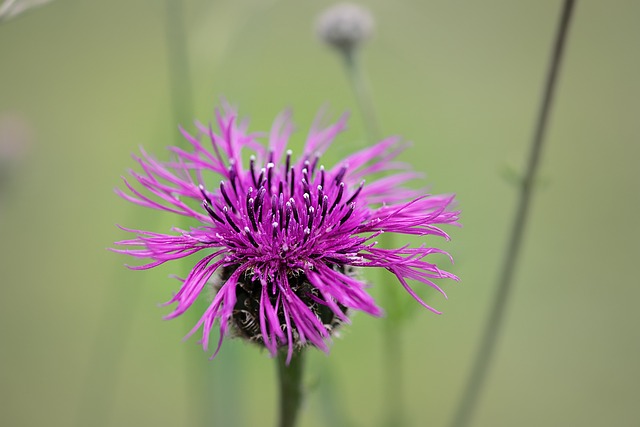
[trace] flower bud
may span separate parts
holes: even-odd
[[[374,20],[370,11],[361,6],[351,3],[340,3],[325,10],[319,17],[316,24],[316,30],[319,38],[326,43],[338,49],[344,53],[351,53],[353,49],[357,47],[372,36],[374,25]]]

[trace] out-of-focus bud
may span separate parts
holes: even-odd
[[[24,118],[14,113],[0,113],[0,196],[5,183],[17,168],[27,154],[33,135],[32,129]]]
[[[351,54],[358,46],[371,37],[374,27],[374,20],[370,11],[359,5],[351,3],[339,3],[325,10],[318,18],[316,24],[316,30],[319,38],[323,41],[331,46],[336,48],[346,54]]]
[[[31,9],[43,5],[52,1],[53,0],[3,0],[0,6],[0,22],[4,22],[13,18],[29,9]]]

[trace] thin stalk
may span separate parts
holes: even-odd
[[[384,417],[385,425],[399,427],[403,425],[402,417],[404,413],[403,406],[403,378],[404,370],[400,323],[402,318],[401,308],[396,297],[396,289],[389,286],[384,287],[383,298],[383,305],[388,311],[387,317],[384,321],[381,353],[383,362],[382,372],[384,385],[383,390],[386,413]],[[380,133],[373,100],[361,69],[357,50],[348,50],[343,52],[345,68],[357,102],[363,121],[369,144],[373,144],[378,141]],[[380,246],[384,248],[394,248],[394,235],[386,233],[379,237]],[[381,270],[381,283],[385,283],[388,278],[385,270]]]
[[[357,50],[348,50],[343,53],[345,68],[348,78],[353,90],[358,107],[361,113],[369,143],[375,143],[378,139],[380,135],[377,117],[375,110],[373,101],[367,84],[361,69]]]
[[[115,284],[106,290],[106,302],[102,307],[97,329],[90,347],[89,356],[90,363],[81,387],[82,391],[78,399],[77,411],[73,425],[80,427],[90,426],[99,427],[109,425],[114,402],[118,376],[116,375],[122,363],[126,344],[130,336],[131,326],[141,293],[142,283],[127,283],[131,279],[124,279],[124,285],[131,286],[124,295],[122,280],[113,274]],[[112,313],[119,313],[115,317]],[[121,263],[117,266],[122,269]]]
[[[170,98],[173,117],[172,125],[175,130],[178,124],[185,126],[193,121],[194,117],[192,111],[192,92],[189,61],[186,33],[184,22],[183,0],[165,0],[166,13],[165,30],[167,54],[167,61]],[[180,140],[179,136],[176,130],[176,137]]]
[[[463,427],[468,425],[471,419],[491,365],[497,339],[502,331],[504,313],[506,309],[526,225],[539,161],[541,154],[548,120],[552,107],[553,97],[568,31],[574,3],[574,0],[565,0],[561,14],[548,70],[534,134],[531,143],[531,147],[525,173],[520,185],[519,199],[510,237],[506,249],[503,266],[498,281],[498,285],[489,316],[485,326],[481,343],[468,380],[467,384],[451,426],[456,427]]]
[[[146,276],[136,277],[136,283],[128,289],[124,295],[122,286],[112,286],[107,291],[106,302],[103,307],[94,341],[91,345],[91,364],[85,378],[74,425],[83,426],[89,425],[96,426],[108,425],[115,394],[117,378],[116,374],[122,362],[126,343],[129,337],[135,309],[139,301]],[[191,103],[189,77],[182,9],[180,1],[166,0],[166,32],[168,53],[169,83],[175,124],[183,123],[183,116],[192,119],[190,108]],[[137,208],[132,220],[149,221],[146,211]],[[198,403],[198,411],[202,413],[206,405]],[[194,390],[193,396],[201,396],[198,390]],[[112,316],[115,311],[121,312],[119,316]],[[194,380],[198,375],[194,372],[191,376]],[[205,425],[203,421],[191,425]],[[124,300],[127,306],[122,309]],[[187,367],[193,364],[186,362]],[[194,398],[189,402],[197,402]],[[113,278],[116,282],[121,280]]]
[[[170,102],[173,117],[172,125],[175,130],[178,125],[185,126],[193,121],[192,102],[192,92],[187,39],[184,21],[184,5],[182,0],[165,0],[165,7],[166,27],[165,34],[166,38],[165,43],[167,51],[167,63],[169,84]],[[211,388],[207,386],[208,375],[203,371],[204,367],[201,353],[195,351],[191,346],[184,346],[184,352],[185,360],[183,365],[187,387],[188,412],[191,418],[189,425],[196,426],[204,426],[209,424],[209,406],[208,402],[211,398]],[[183,317],[189,330],[198,319],[194,317],[195,311],[193,310]],[[178,144],[182,143],[182,139],[176,129],[175,136]]]
[[[399,319],[386,318],[383,324],[383,346],[382,350],[384,379],[384,404],[386,408],[385,423],[386,427],[400,427],[404,425],[404,415],[403,404],[404,400],[403,385],[403,349],[401,337],[401,329],[398,325]]]
[[[293,353],[290,363],[286,364],[287,355],[287,351],[279,351],[277,358],[278,373],[280,396],[280,402],[279,427],[295,427],[298,414],[303,397],[302,383],[304,362],[304,349]]]

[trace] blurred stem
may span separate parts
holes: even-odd
[[[143,284],[139,282],[127,289],[126,295],[123,294],[123,281],[115,280],[119,285],[113,285],[107,289],[106,302],[103,306],[98,322],[98,326],[89,353],[89,369],[85,376],[82,386],[82,391],[79,397],[78,410],[74,424],[79,427],[91,426],[96,427],[109,425],[115,394],[119,369],[130,333],[135,310],[140,297]],[[125,280],[124,285],[132,285]]]
[[[404,425],[403,414],[403,403],[404,399],[403,386],[403,358],[401,333],[401,329],[398,324],[399,320],[396,315],[396,319],[388,317],[383,323],[383,348],[382,348],[384,380],[384,389],[385,391],[384,400],[386,408],[386,427],[400,427]],[[393,301],[397,305],[396,299],[392,298],[387,298],[386,302]]]
[[[499,278],[495,296],[488,320],[485,325],[483,336],[468,382],[451,425],[455,427],[466,427],[472,417],[489,370],[493,356],[497,339],[502,329],[504,313],[506,308],[516,266],[522,243],[539,160],[542,150],[547,123],[551,109],[556,81],[562,58],[574,2],[573,0],[565,0],[563,6],[551,57],[534,134],[532,139],[526,172],[520,184],[519,199],[510,237],[506,250],[503,267]]]
[[[295,427],[301,402],[303,397],[302,384],[304,361],[304,350],[294,351],[289,365],[286,364],[287,354],[286,350],[282,350],[278,352],[277,361],[279,382],[280,394],[280,416],[279,427]]]
[[[398,298],[397,288],[391,283],[384,284],[387,280],[386,270],[382,270],[380,274],[383,287],[383,303],[388,315],[383,322],[382,352],[383,364],[382,370],[384,383],[384,400],[386,408],[386,427],[402,427],[404,424],[402,419],[404,412],[403,404],[404,400],[403,385],[404,366],[403,359],[403,345],[401,337],[401,323],[404,318],[402,314],[402,307]],[[384,248],[394,248],[393,235],[386,233],[379,236],[380,246]]]
[[[99,319],[95,340],[91,345],[90,356],[91,364],[85,378],[75,421],[77,426],[100,426],[109,424],[109,417],[115,394],[117,376],[131,329],[134,313],[140,297],[146,275],[141,278],[136,278],[137,283],[126,290],[126,295],[123,295],[121,286],[112,286],[107,291],[106,301]],[[174,0],[166,0],[166,31],[170,81],[171,103],[176,124],[183,122],[183,117],[191,117],[190,107],[191,103],[187,54],[181,2]],[[205,406],[198,397],[203,396],[204,385],[197,388],[192,387],[193,392],[189,402],[194,404],[189,412],[204,415]],[[194,363],[186,363],[191,383],[199,382],[204,384],[195,369],[188,369]],[[149,221],[145,211],[137,208],[132,220]],[[205,425],[205,420],[201,419],[190,425]],[[119,316],[112,316],[117,312]]]
[[[362,71],[360,65],[359,55],[357,50],[348,50],[343,52],[343,56],[346,72],[353,90],[363,121],[369,144],[373,144],[378,140],[379,134],[379,128],[374,106],[370,91],[366,82]]]
[[[346,403],[343,397],[342,391],[334,379],[332,368],[332,359],[329,358],[327,363],[322,362],[321,369],[318,375],[317,385],[312,385],[308,391],[316,391],[319,396],[319,407],[321,408],[318,423],[320,425],[329,426],[352,427],[356,425],[346,412],[345,407]],[[317,387],[317,391],[313,389]]]
[[[192,102],[192,93],[187,40],[184,22],[183,0],[165,0],[166,16],[166,39],[168,76],[169,82],[170,104],[172,108],[173,120],[173,126],[184,125],[193,121]],[[210,395],[211,388],[207,386],[208,376],[203,372],[204,368],[202,353],[194,351],[191,346],[184,346],[185,362],[184,360],[185,377],[187,384],[187,390],[188,412],[192,418],[189,426],[204,426],[210,424],[208,407],[208,401],[212,399]],[[189,330],[198,319],[194,318],[195,310],[191,310],[183,316]],[[176,145],[180,145],[184,139],[175,131]]]
[[[95,341],[91,344],[90,355],[91,364],[85,378],[75,421],[78,426],[95,426],[108,425],[116,387],[117,373],[123,360],[123,356],[131,328],[135,308],[138,304],[145,276],[123,294],[121,286],[112,286],[107,290],[108,294],[99,319]],[[176,0],[166,0],[166,41],[168,52],[168,63],[170,82],[171,103],[176,124],[180,122],[182,113],[186,111],[191,102],[189,84],[185,37],[183,28],[181,2]],[[189,412],[199,414],[205,406],[198,403],[197,397],[203,394],[194,389],[193,399],[187,399],[194,405]],[[146,211],[139,209],[133,217],[134,223],[137,218],[148,223]],[[204,425],[203,420],[192,425]],[[194,371],[188,367],[192,363],[186,363],[187,369]],[[196,372],[188,375],[195,378]],[[112,316],[116,312],[120,312],[119,316]],[[121,309],[125,304],[125,310]]]
[[[402,426],[403,404],[403,378],[404,370],[400,325],[402,318],[401,307],[397,298],[396,290],[389,282],[388,286],[383,285],[387,279],[386,271],[382,270],[380,274],[383,291],[383,305],[387,311],[387,317],[384,321],[381,353],[383,360],[382,372],[384,384],[383,391],[386,410],[385,419],[386,425],[396,427]],[[345,50],[343,54],[346,71],[354,93],[364,124],[368,139],[368,145],[372,145],[378,141],[380,133],[372,97],[361,69],[357,50]],[[379,236],[380,248],[394,248],[394,235],[386,233]]]
[[[184,21],[183,0],[165,0],[166,14],[166,39],[168,75],[169,80],[170,102],[174,119],[172,124],[173,126],[184,125],[193,121],[194,117],[192,111],[192,93],[190,73],[189,59]]]

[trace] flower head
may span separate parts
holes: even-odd
[[[371,37],[374,27],[374,20],[372,14],[365,8],[356,4],[350,3],[340,3],[330,7],[319,16],[316,25],[316,30],[319,38],[326,43],[339,50],[348,53]]]
[[[385,249],[377,246],[375,238],[384,232],[412,235],[448,237],[440,228],[439,224],[456,224],[458,213],[449,209],[454,197],[426,195],[406,188],[402,184],[418,176],[404,164],[393,160],[403,148],[397,138],[389,138],[354,153],[330,168],[325,168],[320,159],[322,153],[345,127],[346,116],[326,127],[321,126],[321,114],[312,127],[301,154],[296,157],[286,148],[293,129],[289,113],[283,113],[276,120],[267,138],[266,148],[260,141],[261,135],[248,132],[246,123],[239,123],[234,109],[226,107],[216,116],[219,132],[197,123],[203,141],[181,130],[191,149],[170,148],[175,160],[160,162],[144,152],[137,159],[143,173],[130,172],[143,189],[124,179],[129,192],[117,191],[122,197],[136,204],[192,218],[199,225],[188,230],[174,229],[173,235],[126,229],[136,234],[135,238],[118,242],[122,253],[152,261],[134,269],[147,269],[197,253],[202,256],[168,304],[176,304],[168,318],[179,316],[193,304],[208,283],[214,284],[215,296],[190,335],[202,327],[202,345],[207,350],[212,329],[217,320],[220,331],[217,353],[224,336],[230,332],[265,346],[273,355],[282,347],[287,347],[290,357],[295,348],[310,344],[326,351],[330,336],[338,325],[349,321],[349,311],[355,310],[378,316],[381,312],[357,274],[359,268],[380,267],[392,272],[401,284],[418,302],[433,311],[410,287],[408,280],[420,282],[442,292],[432,279],[456,278],[423,259],[442,250],[425,246]],[[363,180],[368,176],[373,178],[369,184]]]

